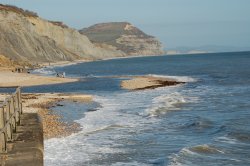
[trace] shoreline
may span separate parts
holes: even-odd
[[[91,102],[93,101],[93,97],[92,95],[82,94],[78,94],[50,93],[23,93],[22,95],[23,111],[25,113],[37,113],[39,117],[43,127],[43,133],[44,139],[59,138],[65,137],[78,132],[82,129],[81,128],[80,124],[73,121],[63,121],[61,116],[57,114],[53,111],[53,107],[60,106],[58,103],[62,101],[74,102],[85,103]],[[2,101],[11,94],[4,93],[0,93],[0,101]]]
[[[0,86],[1,88],[12,87],[20,86],[23,87],[32,86],[45,85],[58,84],[75,82],[79,81],[79,79],[73,78],[64,78],[54,77],[42,76],[34,74],[22,73],[16,73],[9,71],[0,71]]]
[[[110,60],[119,59],[128,59],[133,58],[148,57],[152,57],[165,56],[165,54],[161,54],[163,55],[134,55],[128,56],[118,57],[114,57],[102,59],[100,61]]]
[[[149,76],[133,76],[135,77],[130,77],[130,79],[129,80],[125,80],[121,81],[121,85],[120,83],[121,88],[128,90],[141,90],[154,89],[167,86],[173,86],[181,84],[183,84],[186,82],[182,82],[172,79],[159,77]]]
[[[24,112],[29,113],[37,113],[41,119],[41,120],[43,127],[44,139],[58,138],[65,137],[78,132],[81,130],[81,125],[73,121],[69,121],[69,122],[62,121],[62,117],[57,114],[53,111],[53,107],[58,106],[62,106],[57,104],[61,101],[69,101],[86,103],[88,102],[92,102],[93,98],[91,95],[79,94],[74,94],[52,93],[24,93],[23,95],[22,93],[23,99],[23,108]]]
[[[61,67],[73,65],[81,63],[90,62],[92,62],[92,60],[82,60],[84,59],[80,60],[68,61],[50,62],[52,63],[48,62],[39,64],[40,67],[36,68],[37,69],[48,67]],[[35,70],[34,68],[33,70]]]
[[[49,63],[51,62],[42,63],[38,64],[41,66],[39,67],[38,68],[50,67],[49,66],[53,67],[57,67],[73,65],[83,63],[89,62],[102,61],[110,60],[121,59],[127,59],[134,58],[147,57],[164,56],[166,55],[164,54],[162,55],[135,55],[119,57],[113,57],[101,59],[91,60],[81,59],[79,60],[67,61],[53,62]]]
[[[92,95],[87,95],[55,93],[23,93],[23,107],[24,112],[29,113],[38,113],[41,119],[43,126],[44,139],[63,137],[65,137],[80,131],[80,126],[78,123],[74,122],[67,123],[62,121],[60,116],[54,113],[53,112],[52,107],[57,106],[58,102],[64,101],[88,102],[92,101]],[[10,71],[0,71],[0,87],[19,86],[27,86],[44,85],[64,83],[75,82],[79,79],[69,78],[62,78],[54,77],[40,76],[35,74],[19,73],[14,73]],[[137,90],[152,89],[165,86],[169,86],[174,85],[181,84],[184,82],[176,82],[178,81],[163,78],[150,76],[128,76],[126,77],[131,80],[125,80],[121,82],[121,88],[129,90]],[[92,61],[80,60],[77,61],[65,61],[51,64],[47,63],[42,65],[41,68],[49,66],[55,67],[58,66],[64,66],[71,65],[88,62]],[[134,56],[132,57],[121,57],[109,58],[101,60],[102,61],[107,60],[128,58],[145,57],[143,56]]]

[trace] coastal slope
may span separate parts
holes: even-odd
[[[91,42],[95,43],[98,46],[104,48],[112,48],[116,50],[119,50],[123,52],[127,55],[133,55],[131,56],[140,55],[160,55],[164,54],[164,53],[161,42],[154,37],[147,34],[142,31],[130,23],[126,22],[112,22],[108,23],[104,23],[96,24],[87,28],[84,28],[79,31],[81,34],[85,35],[89,38]]]
[[[54,21],[49,21],[39,17],[36,13],[13,6],[0,4],[0,55],[10,59],[10,60],[32,64],[47,62],[72,61],[79,60],[96,60],[119,57],[146,55],[162,55],[164,52],[161,43],[154,37],[146,34],[131,24],[126,22],[114,23],[108,23],[98,24],[88,28],[83,29],[80,31],[69,27],[62,22]]]
[[[114,50],[106,49],[98,47],[91,43],[87,37],[81,34],[76,30],[67,26],[60,22],[49,21],[44,19],[40,18],[36,13],[12,6],[4,5],[0,5],[0,50],[0,54],[6,57],[16,61],[20,61],[32,63],[49,62],[67,61],[71,61],[81,59],[91,60],[102,59],[114,57],[126,56],[123,52]]]

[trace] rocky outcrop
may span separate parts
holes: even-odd
[[[80,33],[85,35],[94,43],[98,44],[102,47],[103,43],[107,48],[107,45],[111,45],[115,49],[122,51],[128,55],[159,55],[164,54],[163,47],[162,49],[162,44],[154,37],[146,34],[131,24],[127,22],[113,22],[111,23],[103,23],[94,25],[88,28],[85,28],[79,31]]]

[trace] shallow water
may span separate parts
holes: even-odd
[[[82,78],[81,82],[56,85],[30,87],[23,90],[30,92],[64,92],[87,93],[94,95],[94,101],[99,104],[85,108],[83,105],[66,106],[62,109],[67,110],[63,114],[81,124],[82,131],[65,138],[52,139],[45,142],[45,165],[111,165],[115,166],[126,165],[182,165],[199,166],[250,165],[250,80],[250,51],[241,53],[229,53],[194,55],[165,56],[110,60],[85,63],[69,66],[43,69],[35,72],[52,75],[56,72],[66,72],[66,76]],[[120,89],[120,78],[113,78],[109,76],[134,75],[146,75],[144,74],[175,78],[187,82],[187,84],[174,87],[165,87],[152,90],[136,91],[132,92]],[[77,110],[77,117],[66,112],[73,108]],[[97,111],[85,111],[91,107]]]

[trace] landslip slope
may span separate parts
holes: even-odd
[[[136,27],[131,24],[127,22],[109,22],[111,23],[106,23],[96,24],[87,28],[84,28],[78,32],[85,35],[95,44],[105,48],[108,46],[111,46],[116,49],[122,51],[128,55],[160,55],[164,54],[163,48],[161,42],[154,37],[149,35],[148,35]]]

